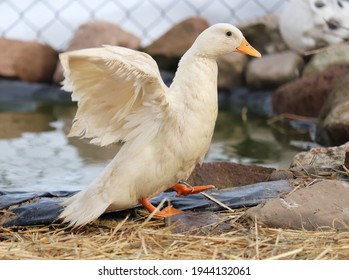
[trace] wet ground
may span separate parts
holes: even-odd
[[[0,190],[7,191],[36,191],[79,190],[87,186],[115,155],[118,149],[118,145],[102,148],[89,144],[86,140],[67,138],[66,134],[69,130],[76,108],[74,104],[48,104],[36,107],[32,104],[18,102],[13,104],[6,109],[2,107],[0,113]],[[241,163],[251,163],[276,167],[287,167],[291,159],[297,150],[284,145],[275,138],[270,128],[266,123],[266,119],[260,118],[250,118],[244,121],[240,115],[236,115],[228,111],[221,111],[219,115],[211,147],[205,161],[229,161]]]

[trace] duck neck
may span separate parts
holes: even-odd
[[[204,56],[198,55],[194,53],[189,50],[181,59],[178,66],[173,82],[170,87],[170,91],[177,96],[182,95],[184,100],[188,100],[189,103],[192,98],[199,99],[214,99],[211,101],[215,101],[217,97],[217,81],[218,69],[216,59]]]

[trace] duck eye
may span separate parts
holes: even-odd
[[[226,36],[231,37],[232,36],[232,32],[231,31],[227,31],[226,34]]]

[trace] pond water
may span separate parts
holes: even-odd
[[[22,104],[17,102],[11,106],[0,107],[0,191],[28,191],[79,190],[85,188],[102,170],[114,156],[119,148],[117,145],[103,148],[92,145],[85,140],[74,138],[67,138],[66,134],[70,128],[72,119],[76,110],[75,104],[53,104],[36,107],[31,103]],[[293,148],[276,139],[272,130],[267,124],[267,120],[263,118],[250,118],[246,119],[234,114],[230,110],[220,111],[211,146],[205,161],[229,161],[247,164],[256,164],[275,167],[287,167],[291,159],[299,150]]]

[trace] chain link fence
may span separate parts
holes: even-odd
[[[126,0],[61,0],[57,1],[47,0],[0,0],[0,35],[7,38],[27,40],[37,40],[48,44],[59,50],[65,49],[75,30],[80,24],[92,20],[106,20],[117,24],[126,30],[141,37],[143,46],[148,44],[165,32],[174,24],[189,17],[198,16],[206,18],[210,24],[221,22],[235,23],[280,10],[287,0]]]

